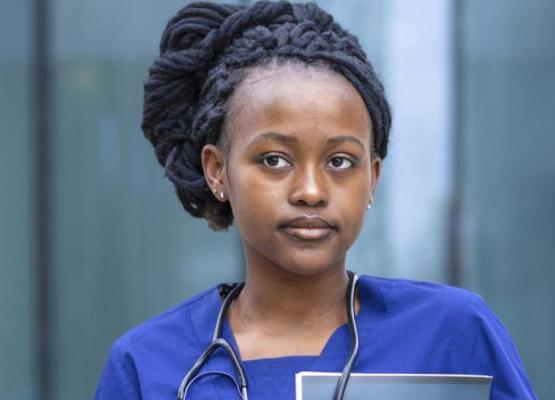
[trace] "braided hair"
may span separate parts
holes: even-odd
[[[205,180],[201,163],[201,150],[207,144],[223,144],[225,135],[220,135],[231,95],[249,68],[264,65],[273,60],[288,60],[305,64],[324,64],[345,77],[358,91],[365,103],[371,117],[373,132],[373,152],[382,159],[386,156],[391,118],[389,107],[384,95],[384,90],[356,37],[346,31],[327,13],[313,3],[295,4],[285,1],[274,2],[259,1],[249,6],[218,4],[203,2],[191,3],[180,10],[168,23],[162,35],[158,56],[150,67],[148,77],[144,84],[144,102],[142,130],[154,147],[157,159],[164,168],[166,176],[170,179],[185,210],[195,217],[206,218],[213,230],[226,229],[232,224],[233,216],[229,202],[222,203],[213,196]]]

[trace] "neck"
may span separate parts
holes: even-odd
[[[238,297],[230,306],[228,317],[243,360],[286,356],[291,355],[319,355],[332,334],[338,327],[347,322],[346,312],[348,279],[343,258],[327,268],[308,276],[288,271],[264,259],[253,260],[252,253],[246,253],[247,269],[246,283]],[[355,310],[359,307],[356,299]]]
[[[348,283],[348,277],[346,273],[343,260],[340,264],[319,274],[307,276],[294,274],[277,267],[261,268],[248,267],[245,285],[237,301],[237,307],[244,321],[268,326],[274,329],[281,327],[286,328],[307,322],[326,321],[333,325],[344,322],[345,318],[346,294]]]

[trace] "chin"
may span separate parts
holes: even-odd
[[[278,261],[276,264],[285,272],[291,274],[308,277],[309,276],[315,276],[323,274],[327,274],[338,269],[342,269],[344,265],[342,261],[335,258],[317,260],[313,257],[303,260],[288,260]]]

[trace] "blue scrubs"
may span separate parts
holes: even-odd
[[[491,400],[535,399],[521,361],[508,333],[480,297],[462,289],[429,283],[362,276],[358,281],[361,304],[357,317],[361,346],[354,372],[386,373],[426,373],[481,374],[494,376]],[[181,380],[210,342],[221,301],[217,288],[213,288],[194,297],[158,316],[136,327],[115,341],[97,388],[96,400],[115,399],[175,399]],[[300,371],[342,371],[352,343],[346,323],[333,333],[319,356],[293,356],[243,361],[249,385],[249,400],[294,399],[294,375]],[[219,349],[205,365],[188,391],[186,399],[239,399],[235,370],[223,352]],[[237,349],[230,327],[226,324],[222,335]]]

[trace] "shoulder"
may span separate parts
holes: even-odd
[[[394,314],[413,309],[418,309],[422,311],[428,311],[432,308],[437,315],[444,314],[450,314],[454,311],[463,312],[478,312],[480,307],[469,307],[470,304],[484,304],[483,299],[478,295],[468,290],[443,284],[421,281],[405,279],[396,279],[384,278],[362,275],[360,281],[360,285],[362,289],[366,291],[368,295],[378,301],[385,312],[390,314]]]
[[[481,296],[468,290],[443,284],[403,279],[393,279],[365,276],[361,278],[361,287],[377,299],[385,319],[393,319],[396,325],[411,329],[421,328],[423,337],[433,332],[439,333],[448,339],[450,351],[460,365],[463,357],[470,355],[466,349],[472,346],[476,346],[478,342],[491,347],[496,340],[496,345],[504,346],[510,349],[512,353],[517,354],[506,329]],[[469,359],[468,364],[473,360]]]
[[[535,399],[521,360],[508,331],[483,299],[479,295],[465,289],[434,283],[401,279],[391,279],[363,276],[360,281],[361,287],[381,305],[383,320],[392,321],[388,324],[398,329],[389,330],[394,337],[396,331],[411,332],[410,338],[418,338],[418,347],[426,350],[420,357],[429,359],[436,349],[442,349],[441,362],[442,370],[454,373],[489,375],[493,376],[492,399],[503,398]],[[397,347],[406,339],[402,335],[397,338]],[[409,350],[416,346],[411,345]]]
[[[218,287],[213,287],[189,298],[181,303],[137,325],[119,337],[113,342],[109,355],[109,360],[114,366],[131,371],[144,366],[151,368],[158,364],[162,365],[167,359],[168,354],[178,354],[184,358],[196,358],[210,339],[214,323],[219,307],[219,300]]]
[[[206,328],[203,324],[203,316],[214,311],[215,307],[218,307],[218,287],[213,287],[195,295],[157,315],[150,318],[134,327],[115,340],[114,347],[124,350],[132,349],[138,346],[146,345],[152,342],[162,341],[166,341],[178,338],[184,344],[195,345],[199,344],[198,332],[199,324]]]
[[[483,316],[490,317],[487,307],[481,297],[468,290],[447,285],[422,281],[403,279],[394,279],[366,276],[361,276],[359,288],[363,300],[370,306],[366,308],[373,315],[372,320],[379,321],[381,326],[388,331],[388,335],[399,335],[399,341],[404,337],[402,332],[411,331],[411,338],[420,346],[439,346],[438,338],[440,338],[445,350],[451,347],[450,343],[464,325],[466,329],[477,329],[478,322]]]
[[[182,372],[174,365],[190,364],[203,350],[210,339],[216,314],[219,308],[219,296],[217,286],[198,294],[134,327],[116,339],[112,345],[97,388],[95,399],[120,398],[141,398],[141,393],[154,385],[171,393],[173,386]]]

